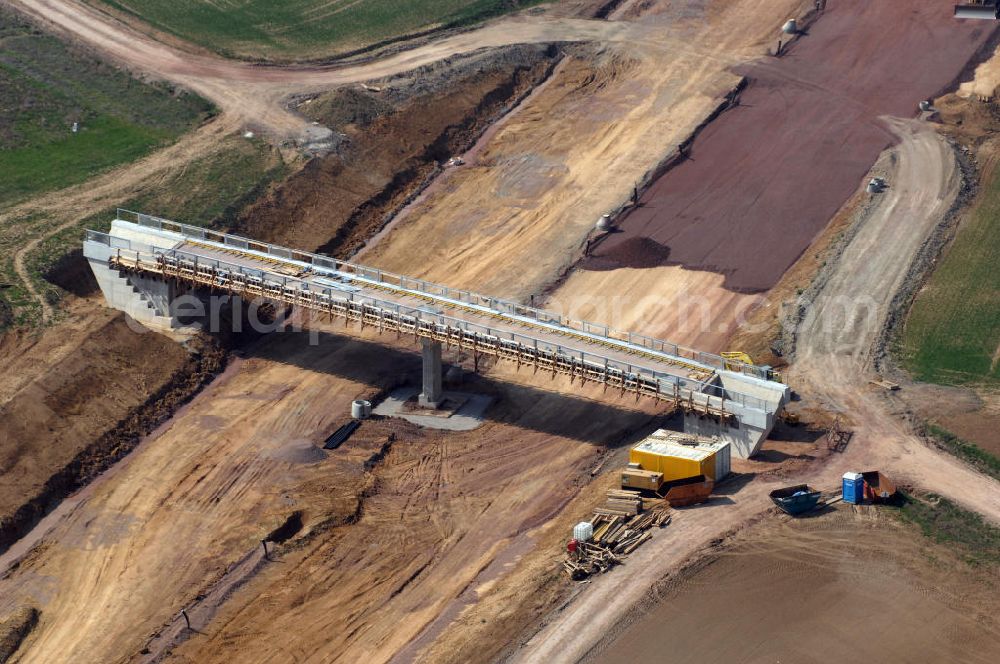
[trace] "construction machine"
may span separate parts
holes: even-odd
[[[968,2],[954,5],[954,14],[955,18],[964,19],[982,19],[995,20],[1000,19],[1000,6],[996,0],[969,0]]]
[[[733,371],[739,371],[741,364],[756,366],[751,358],[747,353],[740,351],[727,351],[720,354],[726,360],[725,365],[725,369]],[[779,382],[783,382],[780,372],[766,366],[761,368],[765,370],[767,380]]]

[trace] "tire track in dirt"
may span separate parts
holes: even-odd
[[[856,433],[840,465],[881,468],[909,482],[931,488],[995,522],[1000,522],[1000,484],[945,453],[927,445],[890,411],[892,397],[880,395],[867,384],[873,373],[873,349],[890,317],[895,296],[912,278],[915,261],[940,224],[948,222],[948,216],[962,189],[962,178],[951,145],[931,128],[917,121],[886,120],[900,142],[887,153],[889,189],[878,197],[871,208],[863,210],[851,237],[838,260],[819,276],[820,286],[803,321],[799,325],[791,379],[798,389],[819,406],[846,414]]]
[[[606,240],[595,257],[605,259],[600,267],[645,267],[613,256],[640,238],[654,241],[670,251],[663,263],[725,274],[725,286],[737,292],[762,292],[771,289],[827,224],[893,137],[877,120],[882,115],[904,116],[916,112],[917,100],[939,93],[995,38],[997,27],[985,21],[954,21],[947,1],[935,0],[914,5],[843,0],[829,5],[804,36],[781,59],[758,62],[734,70],[750,80],[738,107],[707,127],[668,176],[655,181],[621,223],[619,232]]]
[[[818,519],[769,518],[737,535],[673,577],[657,585],[628,621],[589,652],[582,662],[612,664],[653,660],[666,647],[672,648],[674,662],[788,661],[817,663],[840,660],[849,652],[864,661],[933,661],[992,662],[1000,645],[995,592],[991,593],[991,571],[969,567],[959,555],[940,544],[931,543],[884,510],[841,505]],[[763,596],[768,598],[765,621],[757,609]]]
[[[843,471],[879,467],[901,481],[928,486],[995,521],[1000,521],[1000,484],[924,444],[879,402],[875,393],[866,390],[869,350],[877,338],[889,306],[924,243],[957,198],[961,182],[950,145],[931,128],[916,121],[889,119],[888,123],[901,143],[890,151],[894,169],[885,175],[891,186],[858,225],[842,255],[821,278],[816,311],[800,328],[798,349],[790,383],[809,400],[816,399],[821,406],[847,412],[854,423],[855,436],[844,455],[835,455],[798,478],[822,488],[835,486]],[[511,657],[511,662],[577,661],[608,634],[623,629],[632,608],[638,605],[657,582],[704,554],[705,545],[760,517],[771,507],[766,493],[784,479],[760,477],[727,496],[733,503],[677,513],[667,536],[637,550],[629,561],[631,580],[626,587],[609,575],[593,578],[586,591],[588,600],[560,606],[542,622],[540,629]],[[840,303],[862,296],[880,305],[882,315],[862,325],[845,314]]]

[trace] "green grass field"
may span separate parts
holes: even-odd
[[[133,160],[177,138],[214,112],[209,103],[193,95],[175,93],[167,87],[143,84],[119,70],[66,47],[59,40],[43,34],[10,12],[0,9],[0,207],[52,190],[79,183],[109,168]],[[79,123],[78,134],[70,131],[74,121]]]
[[[537,3],[541,0],[225,0],[88,0],[95,4],[103,4],[140,19],[160,30],[228,56],[250,59],[288,60],[319,59],[360,49],[398,37],[443,25],[464,24]]]
[[[1000,384],[1000,265],[1000,171],[996,171],[985,186],[979,201],[927,284],[917,297],[904,329],[901,347],[903,363],[918,380],[945,384],[994,386]]]
[[[288,170],[277,151],[261,140],[248,140],[234,136],[225,140],[216,151],[157,178],[155,184],[142,193],[115,204],[128,209],[143,211],[192,224],[225,228],[232,224],[238,211],[262,193],[269,183],[284,176]],[[35,237],[49,232],[61,220],[26,215],[0,229],[0,300],[0,334],[8,326],[30,327],[38,323],[40,310],[14,271],[13,258],[16,249]],[[51,305],[58,304],[66,294],[66,289],[73,290],[76,274],[58,272],[71,256],[80,251],[84,228],[107,231],[115,213],[114,206],[80,220],[72,226],[49,236],[27,256],[27,266],[35,287]]]

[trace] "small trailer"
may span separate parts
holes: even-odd
[[[894,482],[890,478],[879,471],[869,471],[861,473],[864,480],[865,488],[864,487],[865,498],[873,503],[884,503],[891,502],[897,494],[897,488]]]

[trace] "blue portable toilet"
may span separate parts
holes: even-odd
[[[847,503],[856,504],[862,504],[864,497],[864,480],[862,474],[854,472],[848,472],[843,475],[842,491],[843,501]]]

